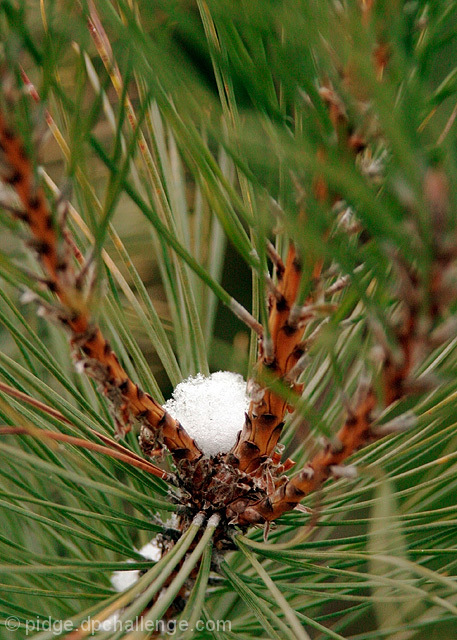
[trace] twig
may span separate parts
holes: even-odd
[[[446,286],[448,271],[454,268],[454,261],[457,254],[457,241],[449,248],[446,236],[447,231],[446,218],[449,212],[447,179],[443,171],[433,170],[433,183],[430,178],[424,181],[424,193],[430,209],[432,222],[438,220],[434,229],[434,251],[429,279],[420,278],[413,266],[402,260],[398,270],[395,294],[408,290],[408,295],[401,302],[396,311],[396,322],[389,328],[397,341],[398,353],[394,352],[385,342],[382,346],[383,354],[381,373],[385,407],[389,407],[409,394],[422,390],[429,390],[429,386],[415,385],[412,376],[417,357],[436,346],[436,333],[432,338],[428,328],[448,314],[450,305],[457,295],[455,291],[450,294]],[[317,490],[336,471],[339,477],[354,472],[341,470],[342,463],[356,451],[374,439],[409,429],[416,424],[415,417],[409,412],[384,425],[376,426],[373,414],[378,402],[372,383],[366,383],[360,387],[360,394],[333,442],[320,451],[299,473],[286,482],[279,485],[274,493],[250,504],[239,518],[240,524],[251,522],[270,522],[292,508],[310,493]],[[427,300],[427,306],[418,304],[423,300]],[[447,334],[443,332],[444,340]]]
[[[278,280],[281,280],[283,276],[285,270],[285,266],[281,257],[274,246],[270,241],[267,241],[267,253],[274,266],[275,266]]]

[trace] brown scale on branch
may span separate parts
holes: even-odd
[[[130,418],[140,420],[141,428],[140,439],[147,453],[156,453],[163,443],[172,453],[177,463],[183,459],[196,460],[203,454],[180,424],[169,415],[153,398],[130,379],[100,329],[91,319],[78,283],[78,274],[74,271],[70,255],[59,250],[58,239],[51,212],[42,187],[36,185],[32,163],[20,138],[9,125],[4,114],[0,111],[0,148],[5,169],[1,179],[14,189],[22,205],[18,217],[27,224],[32,235],[32,245],[35,249],[46,276],[47,288],[56,295],[60,304],[54,315],[70,330],[77,359],[82,365],[87,374],[95,378],[116,409],[119,436],[130,430]]]

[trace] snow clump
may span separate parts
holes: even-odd
[[[178,384],[173,393],[173,397],[163,406],[173,417],[178,420],[204,453],[209,456],[228,452],[236,442],[237,435],[244,423],[246,412],[249,406],[249,398],[246,392],[246,383],[241,375],[225,371],[219,371],[206,377],[201,374],[189,378]]]
[[[129,571],[116,571],[112,573],[110,580],[113,587],[117,592],[122,592],[133,586],[138,580],[140,576],[140,570],[131,570]],[[147,560],[157,562],[161,557],[162,552],[160,547],[154,538],[139,550],[139,554]],[[133,562],[133,560],[127,560],[127,564]]]

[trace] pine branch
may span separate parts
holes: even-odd
[[[118,428],[118,435],[123,435],[130,430],[131,416],[141,423],[141,442],[144,452],[149,453],[164,445],[172,452],[176,460],[187,459],[199,459],[201,451],[179,423],[170,416],[153,398],[130,379],[97,324],[92,321],[90,313],[78,282],[78,275],[73,268],[70,255],[66,252],[59,251],[57,235],[51,213],[42,187],[35,185],[32,163],[20,138],[7,123],[5,115],[0,112],[0,145],[7,171],[1,178],[15,190],[22,205],[21,219],[29,226],[33,239],[33,245],[46,274],[48,289],[56,295],[60,305],[55,311],[50,311],[58,321],[69,329],[77,361],[85,372],[97,381],[114,407]]]
[[[432,349],[437,347],[440,335],[436,328],[442,325],[449,313],[449,308],[457,297],[457,288],[449,288],[450,275],[455,266],[457,254],[457,243],[447,234],[447,224],[450,212],[448,194],[449,190],[447,177],[442,169],[429,169],[424,179],[424,196],[429,206],[433,226],[432,257],[429,274],[419,274],[413,264],[407,264],[396,254],[392,256],[394,263],[398,265],[396,295],[399,301],[398,319],[390,328],[398,344],[399,353],[389,348],[386,344],[379,345],[383,353],[381,375],[384,394],[384,406],[388,408],[401,399],[422,390],[421,380],[416,383],[413,377],[414,368]],[[281,481],[273,494],[248,506],[240,517],[241,522],[268,522],[276,519],[283,513],[293,508],[307,495],[315,491],[331,476],[341,477],[341,464],[356,451],[370,442],[389,433],[394,433],[414,425],[414,419],[399,419],[393,424],[376,429],[374,411],[378,403],[374,387],[362,380],[354,408],[350,408],[346,420],[334,439],[323,450],[316,454],[302,470],[286,482]],[[442,343],[448,338],[446,332],[441,332]]]

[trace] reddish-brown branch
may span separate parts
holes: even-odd
[[[124,433],[130,429],[130,415],[148,427],[143,434],[143,442],[148,453],[154,451],[163,443],[174,455],[176,460],[186,459],[191,460],[198,459],[202,454],[194,441],[177,421],[172,418],[149,394],[142,391],[138,385],[132,382],[97,325],[93,323],[80,291],[76,286],[76,275],[73,271],[69,257],[59,255],[57,236],[51,213],[42,187],[36,185],[31,161],[21,140],[7,124],[5,116],[0,112],[0,146],[9,172],[1,178],[14,188],[23,206],[22,219],[27,223],[34,238],[34,245],[48,280],[49,289],[56,294],[63,308],[59,315],[59,320],[68,327],[72,335],[72,343],[78,354],[84,354],[86,372],[98,381],[118,412],[120,433]]]
[[[332,474],[332,469],[339,466],[356,451],[378,436],[373,429],[373,413],[378,401],[371,385],[365,392],[360,394],[360,398],[356,407],[348,413],[343,426],[339,431],[333,441],[315,455],[305,467],[288,481],[280,480],[274,493],[250,503],[238,519],[240,524],[251,522],[269,522],[275,520],[283,513],[294,508],[304,497],[317,490]],[[389,406],[406,395],[408,391],[406,383],[411,373],[414,363],[414,358],[420,339],[415,332],[418,321],[418,308],[405,304],[403,310],[403,322],[396,332],[401,354],[395,358],[392,353],[386,353],[382,373],[385,406]]]

